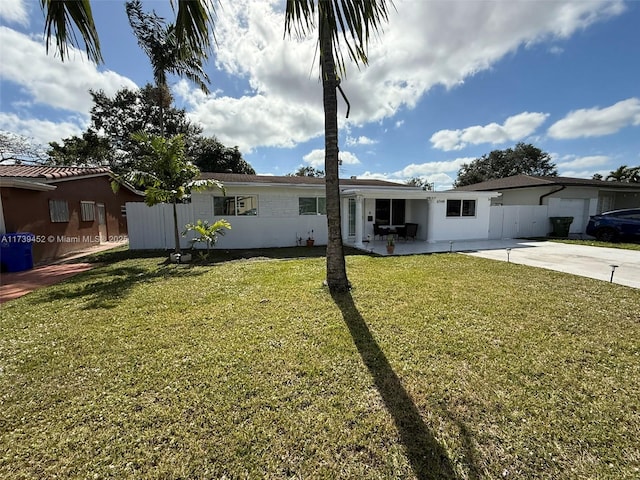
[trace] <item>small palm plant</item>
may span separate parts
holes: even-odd
[[[196,236],[191,241],[192,244],[197,243],[206,243],[207,251],[207,257],[209,256],[210,248],[215,245],[218,239],[218,235],[225,235],[225,229],[231,230],[231,224],[224,219],[219,220],[212,224],[211,224],[206,220],[202,221],[199,218],[195,224],[189,224],[185,225],[185,229],[182,233],[182,236],[186,236],[189,231],[195,232]]]

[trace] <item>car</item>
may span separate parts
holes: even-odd
[[[610,211],[591,216],[586,229],[586,234],[597,238],[598,240],[612,242],[624,239],[640,241],[640,209],[624,209],[620,210]]]

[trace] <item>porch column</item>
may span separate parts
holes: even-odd
[[[359,247],[363,247],[363,234],[364,230],[363,219],[363,197],[359,195],[356,195],[356,201],[355,224],[355,246]]]

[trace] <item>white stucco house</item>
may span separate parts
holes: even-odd
[[[492,198],[490,238],[508,238],[534,236],[546,236],[552,228],[549,217],[574,217],[570,229],[570,234],[583,235],[590,216],[609,210],[640,207],[640,184],[565,177],[519,175],[505,178],[491,180],[455,189],[451,192],[497,192],[502,195]]]
[[[324,178],[285,176],[268,176],[220,173],[204,173],[201,178],[219,180],[224,184],[225,192],[215,189],[193,193],[190,204],[180,205],[178,222],[181,227],[200,219],[212,222],[224,218],[231,223],[232,229],[219,239],[217,248],[238,249],[285,247],[303,244],[308,237],[313,237],[316,245],[327,245],[325,182]],[[350,178],[340,180],[343,242],[359,248],[375,238],[374,224],[390,227],[401,227],[409,223],[418,224],[414,241],[431,242],[470,240],[485,240],[489,238],[490,213],[491,200],[500,195],[494,192],[468,191],[431,192],[416,187],[380,180]],[[150,206],[127,204],[130,249],[173,248],[171,205]],[[189,246],[188,238],[184,238],[183,247]]]

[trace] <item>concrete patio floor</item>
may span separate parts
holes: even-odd
[[[521,239],[504,239],[502,240],[492,240],[440,242],[430,243],[423,241],[396,241],[394,255],[409,255],[452,252],[502,261],[506,261],[588,277],[609,282],[611,278],[612,265],[617,265],[612,282],[640,289],[640,251],[559,243],[559,242],[525,240]],[[376,240],[359,247],[352,245],[356,248],[379,255],[386,255],[386,240]]]

